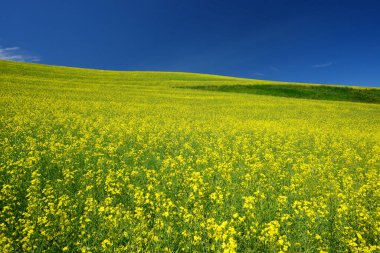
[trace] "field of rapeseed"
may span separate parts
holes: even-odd
[[[247,85],[266,82],[208,75],[173,73],[99,71],[0,61],[0,252],[380,252],[380,105],[376,104],[300,99],[177,88],[174,87],[213,85]]]

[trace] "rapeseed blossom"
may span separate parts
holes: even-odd
[[[0,252],[288,252],[380,252],[380,106],[375,104],[310,100],[180,89],[175,86],[222,84],[255,84],[252,80],[174,73],[106,72],[1,62],[0,91],[2,107],[0,114]]]

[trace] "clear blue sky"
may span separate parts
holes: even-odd
[[[0,58],[27,61],[34,61],[47,64],[118,70],[150,70],[195,72],[274,80],[380,86],[380,0],[359,0],[355,1],[341,0],[266,0],[259,1],[185,0],[105,0],[101,1],[45,0],[0,1]]]

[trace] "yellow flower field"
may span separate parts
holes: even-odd
[[[99,71],[0,61],[0,252],[380,252],[380,105],[360,103],[287,98],[178,88],[187,86],[271,83],[262,81],[198,74],[174,73]]]

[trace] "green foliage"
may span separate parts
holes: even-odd
[[[272,84],[267,84],[263,85],[259,84],[253,85],[237,85],[203,86],[194,86],[190,88],[195,89],[226,92],[242,93],[262,95],[299,98],[308,99],[328,100],[360,102],[367,103],[380,103],[380,89],[358,88],[357,87],[318,85],[303,85],[281,84],[276,85]]]

